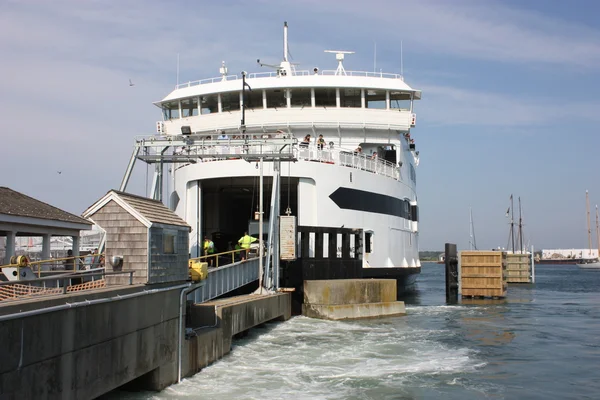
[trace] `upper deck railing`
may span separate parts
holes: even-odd
[[[263,156],[285,160],[298,160],[319,162],[357,169],[388,177],[397,180],[401,180],[400,168],[395,164],[383,159],[379,159],[376,155],[368,155],[335,146],[325,146],[322,150],[312,143],[308,146],[299,145],[295,138],[278,137],[272,138],[258,138],[254,135],[249,135],[245,140],[241,134],[232,138],[214,140],[206,137],[201,139],[180,139],[176,137],[160,137],[140,138],[136,141],[136,145],[142,152],[136,157],[148,163],[165,162],[182,163],[180,164],[241,159],[257,159]],[[170,153],[161,153],[166,146],[174,150]]]
[[[290,76],[311,76],[315,75],[330,76],[338,75],[341,76],[366,77],[394,79],[404,80],[402,75],[398,74],[378,72],[360,71],[345,71],[345,74],[338,74],[336,70],[324,70],[317,73],[306,70],[300,70],[295,72]],[[241,77],[237,75],[229,75],[225,76],[222,76],[187,82],[176,85],[176,89],[184,88],[201,85],[241,79]],[[251,73],[247,75],[247,79],[279,77],[278,72],[271,71],[265,72]]]

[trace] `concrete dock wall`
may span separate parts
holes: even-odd
[[[175,289],[141,296],[3,321],[0,325],[0,398],[31,399],[89,399],[97,397],[157,368],[176,360],[179,313],[179,290]],[[74,303],[95,297],[88,295],[68,296],[67,301]],[[113,297],[124,292],[118,290],[101,293],[106,297]],[[65,298],[48,300],[44,307],[56,303],[65,303]],[[144,286],[136,288],[140,293]]]
[[[86,300],[113,298],[113,301],[87,305],[0,321],[0,399],[92,399],[126,384],[130,389],[149,390],[161,390],[178,381],[179,311],[180,289],[173,289],[120,299],[115,297],[144,292],[149,287],[138,285],[122,290],[105,290],[95,293],[61,296],[41,301],[28,301],[0,308],[0,316],[17,312],[62,305],[67,301],[74,304]],[[186,320],[196,327],[211,325],[216,326],[199,330],[197,336],[183,340],[182,376],[189,376],[229,353],[234,335],[271,320],[290,318],[291,300],[289,293],[268,296],[245,296],[217,301],[204,306],[193,306]]]

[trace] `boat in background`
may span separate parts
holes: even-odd
[[[588,269],[600,269],[600,261],[597,259],[588,259],[591,261],[587,262],[577,263],[578,267]],[[587,190],[586,193],[586,203],[587,215],[588,233],[588,237],[590,252],[591,254],[591,229],[589,203],[589,195]],[[599,218],[598,207],[596,204],[596,232],[598,243],[598,248],[600,251],[600,231]]]

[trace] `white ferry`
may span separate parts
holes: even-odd
[[[362,263],[365,277],[395,277],[401,288],[413,282],[421,267],[418,252],[418,206],[416,188],[416,171],[419,160],[411,134],[417,120],[413,103],[421,98],[421,91],[411,88],[399,74],[347,71],[343,66],[346,51],[330,51],[337,61],[337,69],[322,70],[317,67],[300,71],[288,59],[287,22],[284,26],[283,61],[268,72],[229,74],[223,61],[219,77],[180,84],[162,100],[155,103],[162,111],[164,120],[157,122],[157,137],[145,139],[147,144],[157,140],[170,140],[173,146],[157,155],[143,154],[138,157],[147,160],[170,160],[169,202],[170,206],[191,225],[190,252],[192,256],[200,256],[203,237],[213,237],[218,251],[225,251],[244,234],[258,209],[258,160],[279,154],[282,161],[280,172],[281,216],[287,210],[297,217],[298,226],[363,228]],[[266,162],[264,166],[265,192],[270,194],[276,163]],[[162,167],[157,167],[154,196],[161,199]],[[193,145],[186,145],[186,138],[194,138]],[[271,217],[266,206],[265,222]]]

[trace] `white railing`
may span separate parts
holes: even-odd
[[[338,76],[370,77],[392,79],[399,79],[403,81],[403,76],[399,74],[367,71],[345,71],[345,74],[341,74]],[[186,83],[177,84],[176,89],[184,88],[206,84],[216,83],[224,81],[237,80],[242,78],[237,75],[228,75],[224,77],[222,76],[200,80],[186,82]],[[326,70],[320,71],[316,74],[313,72],[306,70],[293,71],[292,76],[308,76],[313,75],[332,76],[337,74],[337,70]],[[278,73],[274,71],[265,72],[251,73],[247,75],[247,79],[264,78],[277,77]]]
[[[400,175],[399,168],[395,165],[385,160],[382,160],[358,153],[341,149],[326,149],[320,150],[314,146],[309,147],[298,147],[296,150],[296,157],[300,160],[321,162],[343,166],[361,170],[392,178],[396,180],[400,180]]]
[[[168,140],[152,138],[137,139],[138,146],[147,148],[139,158],[157,161],[157,157],[171,160],[175,162],[188,163],[205,162],[245,158],[249,155],[257,156],[266,155],[288,158],[292,157],[298,160],[331,164],[365,171],[391,178],[397,180],[401,179],[399,167],[393,163],[380,159],[375,156],[370,156],[344,149],[326,147],[321,151],[314,143],[305,148],[301,145],[289,145],[291,139],[287,139],[282,136],[260,138],[253,135],[248,135],[248,140],[239,135],[228,139],[217,140],[207,137],[198,141],[191,145],[187,145],[183,142],[179,143]],[[174,148],[172,155],[160,156],[158,151],[153,147],[165,144]]]

